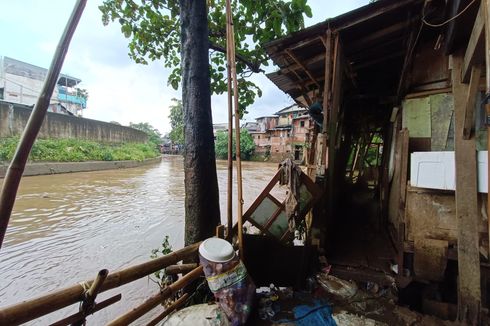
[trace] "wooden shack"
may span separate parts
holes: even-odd
[[[352,278],[384,280],[383,275],[395,275],[400,289],[416,282],[438,289],[437,304],[457,307],[458,318],[473,323],[487,307],[487,277],[489,266],[489,223],[487,211],[488,167],[486,102],[490,84],[489,68],[490,16],[490,0],[466,0],[380,0],[373,3],[266,44],[266,50],[279,70],[268,75],[269,79],[301,105],[308,108],[319,102],[323,109],[323,126],[314,130],[313,141],[317,144],[309,150],[308,173],[324,186],[326,195],[317,208],[311,232],[326,250],[327,258],[337,273]],[[425,296],[425,304],[435,298]]]

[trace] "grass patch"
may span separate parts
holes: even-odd
[[[160,154],[156,146],[151,143],[104,144],[91,141],[75,139],[37,139],[30,153],[29,160],[35,162],[72,162],[95,161],[108,161],[131,160],[142,161],[146,159],[158,157]],[[10,161],[14,155],[19,139],[17,136],[10,138],[4,138],[0,139],[0,161]]]

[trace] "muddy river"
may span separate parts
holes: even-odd
[[[152,249],[158,247],[165,235],[169,235],[174,250],[183,246],[184,210],[183,160],[179,156],[166,156],[160,164],[130,169],[58,175],[27,177],[22,181],[3,247],[0,251],[0,308],[8,305],[43,294],[61,287],[72,285],[94,277],[99,269],[106,268],[112,271],[148,260]],[[99,301],[121,292],[123,300],[87,319],[90,325],[104,324],[137,305],[159,290],[149,279],[145,278],[99,295]],[[277,164],[245,162],[243,168],[245,210],[275,174]],[[227,177],[226,162],[217,162],[222,216],[222,221],[226,221],[226,189]],[[52,314],[30,324],[45,324],[77,311],[77,306]]]

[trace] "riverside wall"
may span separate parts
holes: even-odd
[[[139,143],[146,142],[148,138],[144,132],[132,128],[95,120],[83,118],[62,114],[48,112],[44,120],[38,138],[71,138],[82,139],[106,143],[123,143],[132,142]],[[2,101],[0,101],[0,138],[19,136],[25,127],[32,110],[29,106]]]
[[[149,159],[142,161],[99,161],[77,162],[50,162],[28,163],[25,168],[22,176],[30,176],[43,175],[67,173],[84,172],[128,168],[132,168],[161,162],[162,158],[160,155],[160,157]],[[6,174],[8,167],[7,163],[0,162],[0,178],[4,178]]]

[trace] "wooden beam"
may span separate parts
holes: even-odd
[[[403,56],[404,53],[405,55],[405,51],[399,51],[385,56],[381,56],[375,59],[361,63],[356,65],[356,64],[353,65],[353,69],[354,71],[371,66],[377,64],[378,64],[383,62],[394,58]]]
[[[458,307],[458,321],[472,325],[479,324],[480,308],[481,304],[480,271],[478,267],[480,263],[479,254],[479,215],[477,199],[477,170],[475,137],[464,139],[462,134],[464,122],[466,97],[468,93],[468,86],[462,83],[461,70],[463,58],[461,54],[457,56],[451,56],[452,62],[452,82],[454,101],[455,129],[455,154],[456,188],[455,192],[456,206],[456,213],[458,224]]]
[[[485,43],[484,42],[484,4],[482,3],[479,8],[468,44],[464,57],[462,71],[462,79],[464,83],[468,83],[473,65],[483,63],[483,56],[482,56]]]
[[[353,53],[361,51],[368,45],[374,42],[379,41],[375,43],[382,43],[378,40],[389,36],[398,36],[398,35],[393,35],[409,27],[413,23],[420,19],[420,16],[415,18],[411,19],[394,24],[392,24],[385,28],[381,29],[362,38],[349,42],[350,46],[346,48],[346,52]],[[400,37],[404,35],[399,35]]]
[[[325,53],[323,52],[319,54],[310,58],[310,59],[304,61],[303,64],[306,66],[320,62],[324,60],[325,58]],[[300,69],[301,67],[299,64],[295,63],[293,64],[281,69],[282,72],[288,72]]]
[[[341,31],[349,28],[353,26],[364,22],[365,21],[372,19],[387,13],[403,7],[414,2],[413,0],[405,0],[403,1],[397,1],[390,5],[385,5],[379,8],[378,10],[372,11],[368,14],[363,16],[356,19],[349,20],[345,23],[341,25],[335,27],[335,31]]]
[[[319,84],[311,73],[307,68],[306,66],[302,64],[300,60],[293,54],[291,50],[288,49],[285,51],[292,60],[303,69],[303,71],[307,74],[311,81],[315,83],[319,90],[321,88]]]
[[[462,133],[465,140],[469,140],[474,129],[474,122],[475,124],[474,116],[475,106],[478,92],[479,88],[479,82],[481,73],[481,69],[479,65],[472,67],[471,72],[471,76],[467,94],[465,104],[463,131]]]

